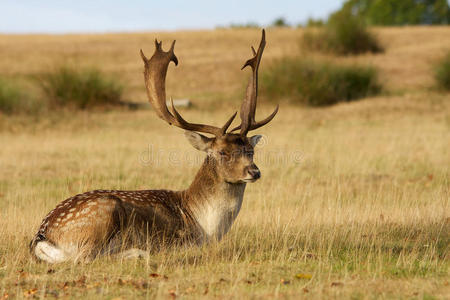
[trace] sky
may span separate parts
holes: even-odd
[[[295,24],[306,21],[309,17],[324,18],[337,9],[342,5],[342,0],[229,0],[225,1],[203,0],[167,0],[163,1],[147,0],[75,0],[0,0],[0,33],[74,33],[97,32],[119,32],[194,29],[210,29],[235,23],[241,23],[255,22],[263,26],[270,24],[275,18],[282,17],[290,23]]]

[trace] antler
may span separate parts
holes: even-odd
[[[162,50],[162,42],[155,41],[155,51],[152,57],[148,61],[141,48],[140,53],[145,65],[144,74],[145,83],[149,100],[158,116],[170,124],[189,131],[194,131],[212,134],[216,136],[223,136],[228,128],[236,116],[236,112],[226,123],[222,128],[208,125],[191,123],[187,122],[179,113],[175,108],[171,99],[171,104],[172,114],[168,109],[166,103],[165,82],[168,66],[171,61],[178,65],[178,60],[174,53],[175,40],[173,41],[170,50],[166,52]]]
[[[241,121],[241,125],[231,130],[232,132],[241,128],[240,135],[246,136],[249,131],[256,129],[263,126],[271,121],[274,117],[278,111],[278,105],[272,113],[266,118],[258,122],[255,121],[255,115],[257,102],[258,84],[258,70],[264,48],[266,43],[265,38],[265,31],[263,28],[261,40],[257,53],[253,47],[251,47],[254,57],[246,61],[246,62],[242,68],[243,69],[249,65],[252,69],[252,75],[247,86],[246,97],[243,102],[241,106],[240,115]]]

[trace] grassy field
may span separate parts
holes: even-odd
[[[368,63],[380,69],[380,80],[386,88],[381,96],[324,108],[308,108],[281,103],[280,112],[273,122],[259,131],[264,137],[254,160],[263,173],[260,181],[248,185],[242,210],[230,233],[219,243],[198,248],[176,248],[153,254],[149,260],[123,260],[102,257],[89,264],[65,264],[49,265],[34,262],[28,252],[28,243],[45,214],[62,200],[74,194],[93,189],[140,189],[159,188],[182,189],[188,186],[203,158],[185,141],[181,130],[166,125],[149,110],[68,111],[63,109],[38,116],[0,116],[0,299],[29,297],[110,299],[157,298],[348,298],[363,299],[382,298],[429,299],[450,297],[449,268],[450,214],[450,95],[433,90],[432,66],[450,47],[450,26],[375,29],[387,51],[383,54],[341,58],[323,57],[345,63]],[[247,74],[238,70],[251,53],[248,46],[257,43],[260,32],[253,30],[218,30],[214,31],[128,34],[51,36],[0,36],[0,75],[27,83],[30,77],[63,64],[96,66],[121,78],[126,84],[126,96],[130,101],[146,102],[139,51],[141,47],[149,56],[153,51],[153,38],[160,37],[167,43],[176,37],[179,68],[170,67],[168,75],[168,95],[176,98],[189,97],[196,106],[183,112],[188,120],[221,124],[240,103]],[[261,69],[275,58],[298,52],[301,30],[273,29],[267,32],[267,47]],[[263,116],[272,109],[273,103],[264,98],[256,114]]]

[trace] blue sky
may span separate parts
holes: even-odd
[[[247,1],[243,0],[212,1],[202,0],[168,0],[164,1],[138,0],[121,1],[115,0],[77,0],[73,1],[65,0],[0,0],[0,33],[62,33],[85,32],[112,32],[160,30],[194,29],[213,28],[219,25],[228,25],[232,23],[246,23],[251,21],[263,25],[269,24],[276,18],[282,16],[288,21],[295,24],[306,21],[308,17],[322,18],[341,6],[342,0],[251,0]]]

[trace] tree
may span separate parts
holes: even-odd
[[[395,25],[440,24],[450,24],[450,7],[446,0],[347,0],[341,9],[334,14],[347,13],[361,17],[368,25],[386,25],[390,26]]]

